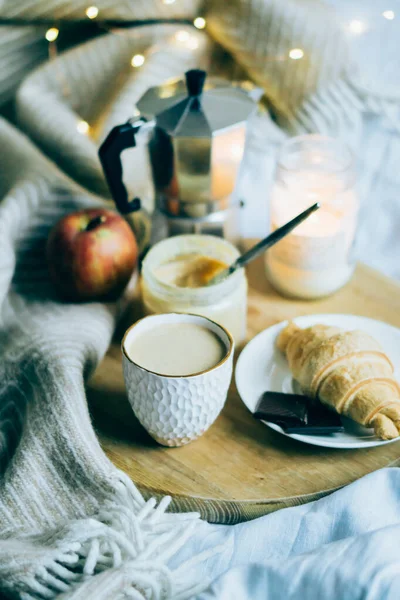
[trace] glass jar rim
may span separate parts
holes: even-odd
[[[299,167],[289,165],[287,162],[287,157],[288,153],[292,147],[299,143],[314,142],[329,143],[341,149],[341,157],[343,158],[343,153],[348,156],[343,165],[338,163],[337,167],[329,170],[332,174],[337,174],[346,172],[354,167],[355,158],[353,153],[347,143],[340,139],[320,134],[304,134],[290,138],[283,143],[278,154],[277,163],[280,168],[288,172],[295,172]]]
[[[240,252],[229,242],[225,239],[210,235],[187,234],[171,237],[156,244],[148,253],[143,262],[142,269],[142,276],[148,286],[152,288],[153,293],[161,294],[179,302],[179,300],[200,305],[207,304],[215,298],[222,298],[231,293],[245,276],[244,270],[240,269],[232,274],[222,281],[214,285],[196,288],[181,287],[162,281],[156,277],[154,270],[169,260],[186,253],[204,251],[204,255],[220,258],[215,248],[219,247],[232,255],[232,262],[240,256]],[[163,260],[158,261],[154,259],[155,251],[159,252],[165,246],[172,246],[175,242],[176,251],[164,255]],[[184,246],[186,241],[185,251],[179,250],[179,245]]]

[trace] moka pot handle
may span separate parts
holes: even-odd
[[[106,180],[117,209],[125,217],[126,217],[134,232],[141,252],[148,246],[150,238],[151,223],[149,215],[142,210],[141,201],[137,196],[130,200],[125,186],[123,182],[123,173],[121,155],[124,150],[130,148],[137,146],[136,136],[142,127],[147,130],[154,127],[154,122],[143,119],[139,119],[133,122],[129,121],[113,128],[99,148],[99,156]]]

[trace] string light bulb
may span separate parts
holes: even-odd
[[[90,126],[89,125],[86,121],[82,120],[81,120],[77,122],[76,128],[79,133],[83,134],[87,134],[89,131]]]
[[[145,61],[145,57],[144,56],[140,54],[137,54],[133,56],[131,60],[131,65],[134,67],[139,67],[143,65]]]
[[[47,41],[52,42],[56,40],[58,38],[59,32],[58,28],[54,27],[52,27],[46,31],[45,37]]]
[[[349,29],[351,33],[356,34],[358,35],[363,33],[366,29],[366,24],[359,20],[354,20],[349,23]]]
[[[198,29],[204,29],[206,26],[206,20],[202,17],[196,17],[193,22],[194,26]]]
[[[193,49],[197,49],[199,45],[199,43],[196,39],[192,38],[190,38],[187,43],[188,48]]]
[[[304,57],[304,52],[302,49],[298,48],[294,48],[289,51],[289,57],[294,60],[298,60]]]
[[[388,20],[392,20],[395,18],[395,14],[393,10],[385,10],[382,14],[383,17]]]
[[[97,6],[89,6],[86,10],[85,12],[87,17],[90,19],[94,19],[98,16],[99,12],[99,10]]]
[[[188,32],[184,30],[183,30],[176,32],[176,40],[180,42],[184,42],[188,41],[189,37],[190,37]]]

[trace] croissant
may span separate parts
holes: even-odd
[[[318,325],[302,329],[291,321],[280,333],[277,340],[277,346],[286,356],[291,372],[305,394],[320,401],[326,406],[366,427],[373,427],[376,435],[382,439],[392,439],[400,435],[400,386],[393,376],[394,369],[391,362],[377,341],[363,331],[346,331],[337,327]]]

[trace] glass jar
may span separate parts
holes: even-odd
[[[277,290],[287,296],[305,299],[313,299],[328,295],[340,288],[349,280],[354,270],[355,262],[352,250],[356,232],[359,203],[355,188],[355,176],[352,154],[344,144],[335,139],[318,135],[304,135],[292,139],[284,144],[278,161],[274,185],[272,190],[270,206],[271,230],[275,230],[317,201],[322,207],[265,254],[267,276]]]
[[[180,256],[196,254],[217,259],[229,265],[235,261],[240,254],[236,248],[224,239],[213,236],[203,235],[179,235],[162,241],[155,245],[148,253],[143,263],[142,274],[142,297],[145,314],[157,314],[173,312],[190,313],[207,317],[219,323],[229,330],[237,345],[244,341],[246,334],[247,302],[247,281],[244,269],[240,269],[221,282],[214,285],[199,288],[181,287],[171,283],[167,283],[157,276],[157,268]]]

